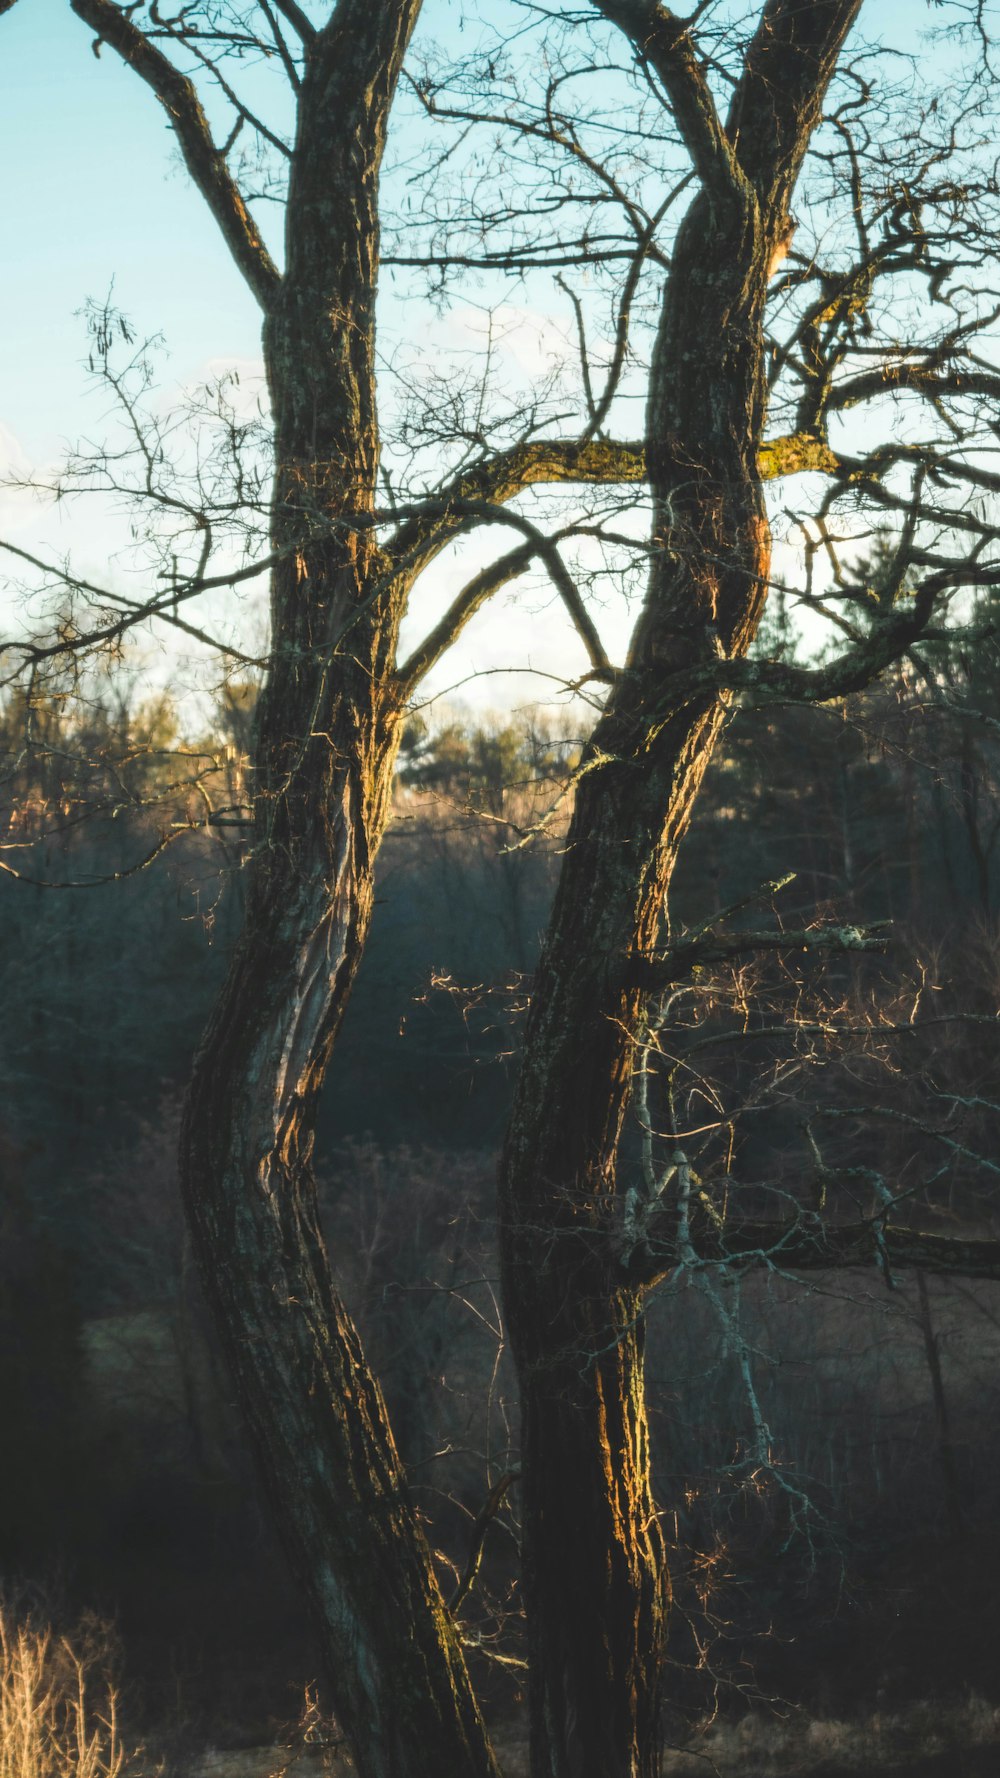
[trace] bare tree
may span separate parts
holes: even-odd
[[[1000,386],[989,352],[996,185],[983,141],[990,89],[970,76],[951,102],[912,110],[861,48],[833,82],[862,0],[769,0],[748,19],[704,0],[687,19],[647,0],[598,0],[591,14],[532,15],[535,84],[497,31],[464,60],[415,59],[405,102],[427,131],[412,180],[419,201],[395,226],[387,263],[425,271],[444,293],[459,274],[560,275],[579,345],[570,428],[563,384],[490,412],[483,386],[413,380],[399,439],[417,447],[402,481],[388,449],[381,483],[375,340],[382,160],[419,0],[277,0],[163,8],[71,0],[101,53],[117,53],[165,109],[189,172],[261,309],[275,458],[271,498],[234,468],[229,494],[199,468],[184,498],[164,480],[164,450],[136,423],[139,476],[127,488],[153,512],[166,566],[155,595],[131,602],[29,555],[23,565],[72,599],[54,632],[11,639],[12,671],[31,677],[153,619],[211,640],[190,602],[267,571],[272,621],[255,736],[245,925],[195,1066],[182,1141],[184,1191],[197,1253],[282,1532],[322,1631],[338,1712],[365,1778],[493,1773],[494,1761],[375,1381],[331,1274],[318,1222],[312,1158],[316,1102],[365,942],[402,718],[426,675],[492,594],[535,567],[549,578],[573,625],[584,665],[575,682],[600,710],[580,763],[563,868],[534,986],[501,1175],[504,1305],[522,1392],[523,1587],[529,1622],[532,1759],[535,1778],[652,1778],[659,1765],[660,1670],[669,1586],[650,1474],[641,1346],[644,1295],[671,1266],[782,1253],[784,1264],[856,1263],[881,1242],[897,1260],[997,1275],[997,1247],[892,1231],[888,1206],[848,1226],[699,1218],[681,1162],[638,1190],[620,1154],[624,1118],[648,1030],[648,999],[697,964],[747,947],[863,951],[882,940],[853,927],[663,939],[667,890],[692,805],[733,697],[827,699],[862,685],[944,626],[951,599],[997,583],[987,411]],[[765,482],[808,472],[823,478],[820,495],[795,521],[807,547],[802,602],[830,614],[842,644],[823,665],[747,659],[773,577]],[[436,626],[401,661],[399,629],[416,581],[475,532],[509,542],[469,576]],[[643,574],[642,604],[624,665],[611,661],[586,587]],[[292,137],[262,117],[244,73],[263,65],[283,75],[295,113]],[[851,575],[859,536],[888,515],[900,537],[876,584]],[[650,349],[643,439],[620,441],[606,427],[635,393],[644,340]],[[603,365],[575,276],[583,267],[607,299]],[[285,199],[281,267],[255,218],[271,196]],[[212,561],[220,535],[269,540],[240,566]],[[811,148],[812,209],[795,232],[791,205]],[[895,392],[920,415],[907,430],[885,398]],[[125,470],[104,458],[98,479],[121,492]],[[790,430],[765,437],[768,401]],[[98,357],[110,363],[106,323],[98,320]],[[648,534],[628,505],[650,500]],[[874,415],[852,435],[843,415]],[[126,416],[142,412],[121,382]]]

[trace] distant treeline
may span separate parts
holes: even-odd
[[[194,1712],[210,1708],[192,1674],[201,1663],[217,1673],[238,1647],[254,1698],[281,1613],[289,1678],[310,1656],[264,1525],[188,1260],[173,1180],[178,1109],[191,1057],[239,925],[253,687],[232,687],[197,736],[183,735],[168,695],[146,704],[110,680],[94,688],[83,717],[19,695],[0,714],[0,863],[0,946],[3,1205],[0,1214],[0,1568],[121,1609],[134,1646],[171,1638]],[[657,1142],[688,1130],[700,1181],[760,1199],[870,1207],[879,1189],[903,1190],[929,1224],[980,1228],[989,1214],[997,1148],[1000,867],[1000,659],[985,645],[972,659],[940,646],[875,689],[832,707],[736,708],[729,720],[686,844],[669,911],[674,937],[728,913],[728,926],[891,921],[888,954],[825,967],[751,958],[683,985],[650,1035],[648,1129]],[[455,711],[406,728],[374,929],[326,1096],[319,1143],[333,1259],[371,1345],[435,1539],[456,1585],[486,1476],[517,1457],[493,1282],[491,1170],[582,744],[572,717],[478,719]],[[762,1550],[791,1598],[818,1562],[829,1577],[892,1552],[989,1516],[997,1455],[992,1288],[887,1297],[874,1250],[863,1315],[819,1308],[807,1339],[781,1280],[748,1286],[740,1312],[678,1286],[652,1312],[654,1418],[662,1473],[704,1477],[676,1520],[680,1598],[675,1647],[701,1699],[716,1667],[697,1652],[729,1634],[739,1656],[764,1627],[759,1603],[744,1617],[726,1586]],[[510,1618],[517,1517],[512,1495],[490,1536],[482,1636],[517,1639]],[[748,1458],[762,1415],[781,1443],[766,1474]],[[909,1329],[894,1359],[877,1360],[887,1313]],[[766,642],[771,653],[793,646],[781,603]],[[280,1711],[280,1672],[269,1668],[268,1707]],[[751,1350],[757,1395],[744,1385]],[[644,1131],[629,1133],[638,1166]]]

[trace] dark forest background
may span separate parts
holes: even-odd
[[[4,853],[32,882],[0,875],[0,1171],[0,1575],[67,1614],[92,1606],[117,1618],[136,1709],[220,1741],[264,1738],[295,1711],[314,1653],[259,1501],[186,1248],[173,1160],[185,1078],[241,916],[241,771],[252,719],[253,688],[229,687],[197,737],[183,736],[171,699],[109,676],[68,716],[58,700],[9,702],[0,715]],[[996,1226],[1000,957],[1000,656],[938,648],[871,691],[834,706],[740,708],[729,723],[683,854],[670,912],[678,933],[731,909],[729,930],[774,908],[790,927],[816,918],[892,923],[887,956],[798,967],[792,957],[701,975],[665,1007],[650,1057],[653,1125],[681,1106],[701,1176],[749,1195],[871,1205],[873,1192],[905,1190],[924,1226],[984,1232]],[[682,1274],[661,1288],[649,1316],[659,1493],[675,1552],[677,1697],[691,1713],[779,1696],[825,1711],[969,1688],[997,1697],[1000,1290],[991,1285],[886,1277],[874,1250],[870,1270],[791,1281],[773,1267],[710,1286]],[[463,1576],[480,1508],[515,1465],[517,1432],[496,1300],[491,1198],[520,1021],[565,830],[563,787],[580,749],[572,717],[478,719],[457,713],[413,719],[405,740],[373,934],[325,1098],[319,1145],[333,1264],[363,1328],[450,1592]],[[516,1485],[506,1486],[465,1611],[499,1711],[517,1695]],[[199,777],[236,814],[201,827]],[[771,653],[793,647],[780,600],[765,643]]]

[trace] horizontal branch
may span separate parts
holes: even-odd
[[[664,684],[662,717],[709,689],[743,693],[749,701],[761,703],[780,702],[826,703],[869,687],[887,667],[904,656],[913,644],[932,635],[930,625],[937,600],[943,593],[963,587],[1000,585],[1000,565],[980,567],[967,561],[927,577],[904,606],[894,606],[888,616],[880,615],[870,634],[824,665],[813,668],[779,660],[732,658],[680,673]]]
[[[384,547],[396,570],[410,583],[444,547],[475,524],[475,503],[504,504],[532,487],[549,484],[628,485],[644,483],[647,473],[644,445],[640,441],[592,440],[530,440],[496,453],[489,461],[463,472],[404,521]],[[764,482],[810,470],[832,475],[840,472],[840,460],[823,439],[802,433],[778,437],[762,444],[758,458],[759,475]]]
[[[793,950],[814,955],[830,955],[860,953],[885,953],[890,943],[888,935],[874,927],[846,925],[797,930],[749,931],[728,935],[708,934],[681,941],[662,952],[632,959],[628,968],[629,984],[651,991],[665,988],[698,968],[725,962],[752,952]]]
[[[816,1214],[804,1212],[793,1220],[748,1220],[716,1225],[706,1210],[693,1219],[683,1238],[680,1234],[678,1204],[664,1202],[647,1223],[644,1239],[622,1258],[621,1268],[631,1285],[653,1286],[680,1265],[763,1265],[790,1272],[878,1267],[885,1276],[915,1268],[938,1274],[1000,1281],[1000,1240],[939,1235],[895,1225],[877,1216],[848,1223],[826,1223]]]
[[[13,865],[0,858],[0,872],[17,882],[36,888],[68,890],[87,890],[124,881],[149,867],[184,833],[197,831],[204,824],[194,821],[171,823],[170,831],[161,833],[153,847],[141,857],[131,864],[113,871],[77,879],[39,878],[23,872]]]
[[[826,402],[827,410],[844,410],[894,391],[905,391],[922,395],[935,405],[945,398],[978,398],[994,402],[1000,397],[1000,373],[973,366],[958,365],[949,373],[917,361],[880,364],[876,369],[855,374],[832,388]]]
[[[843,478],[862,488],[866,498],[879,499],[879,480],[898,464],[906,464],[925,471],[935,485],[957,481],[994,493],[1000,492],[1000,474],[955,455],[953,451],[943,452],[925,445],[894,441],[875,448],[864,457],[857,458],[844,453],[837,454],[836,469]],[[897,509],[908,509],[914,505],[911,495],[894,497],[886,491],[885,500],[892,500]],[[948,523],[959,523],[963,517],[961,510],[946,515]],[[917,505],[917,514],[922,517],[923,505]]]
[[[113,607],[120,615],[103,620],[88,630],[74,633],[61,630],[55,641],[43,643],[29,637],[0,636],[0,656],[13,651],[34,663],[73,654],[81,654],[108,641],[120,638],[128,630],[153,619],[164,621],[196,639],[250,665],[260,665],[259,659],[245,654],[208,636],[203,630],[179,617],[177,606],[205,592],[235,586],[270,570],[282,556],[278,551],[244,567],[219,575],[196,575],[170,584],[168,590],[141,602],[88,581],[0,537],[0,550],[33,567],[72,594],[79,594],[96,604]]]
[[[939,596],[960,587],[1000,587],[1000,563],[983,566],[967,562],[931,574],[919,585],[913,597],[877,615],[871,631],[829,662],[815,668],[781,660],[740,657],[709,658],[700,663],[671,671],[667,660],[659,667],[652,693],[637,669],[625,667],[618,676],[620,685],[632,680],[636,696],[634,715],[642,721],[646,735],[654,735],[680,710],[702,698],[740,693],[750,705],[793,703],[814,704],[829,703],[871,686],[888,667],[903,657],[916,642],[956,634],[937,630],[930,625]],[[990,618],[987,623],[957,634],[982,637],[995,634],[997,624]],[[591,760],[589,769],[598,769],[600,762]]]
[[[613,263],[632,262],[635,250],[632,244],[604,249],[598,244],[572,248],[556,243],[549,247],[539,242],[534,249],[512,247],[491,251],[484,249],[479,252],[442,251],[408,254],[389,250],[379,256],[381,267],[447,270],[488,270],[506,272],[516,275],[531,269],[554,269],[593,266],[605,267]]]

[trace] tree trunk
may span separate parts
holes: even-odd
[[[918,1267],[916,1274],[919,1322],[931,1386],[937,1444],[946,1517],[950,1535],[957,1542],[965,1535],[966,1529],[955,1449],[952,1439],[948,1406],[941,1363],[940,1343],[935,1329],[925,1271]]]
[[[272,660],[258,715],[253,849],[247,866],[246,925],[196,1064],[183,1137],[183,1183],[195,1247],[282,1534],[319,1626],[338,1714],[363,1778],[490,1778],[495,1769],[456,1632],[446,1612],[375,1379],[333,1280],[319,1224],[312,1155],[316,1101],[367,934],[373,899],[373,862],[385,826],[400,719],[392,672],[401,599],[377,548],[371,523],[378,453],[374,392],[374,302],[377,259],[377,175],[388,96],[409,25],[406,6],[390,6],[397,44],[369,29],[373,6],[338,8],[338,37],[317,41],[303,83],[288,210],[286,275],[265,323],[265,352],[275,420],[276,474],[273,510]]]
[[[595,749],[618,755],[581,782],[550,931],[537,977],[500,1181],[504,1302],[521,1385],[525,1595],[530,1627],[532,1768],[536,1778],[653,1778],[659,1771],[659,1680],[668,1595],[663,1543],[652,1495],[643,1374],[642,1299],[616,1276],[616,1154],[629,1088],[639,1001],[622,983],[626,956],[653,943],[680,832],[719,724],[714,705],[671,718],[648,757],[612,714],[601,725]]]
[[[659,1773],[658,1697],[668,1595],[664,1548],[652,1494],[644,1391],[641,1295],[624,1289],[616,1263],[616,1162],[641,1012],[640,996],[628,985],[628,961],[655,945],[677,850],[725,712],[719,697],[671,695],[675,674],[747,651],[768,591],[770,536],[757,468],[765,411],[762,314],[769,268],[787,226],[787,205],[803,145],[790,150],[773,120],[754,118],[754,82],[737,93],[727,132],[760,158],[754,181],[718,148],[726,172],[707,181],[678,231],[656,344],[647,412],[646,452],[653,498],[653,551],[647,595],[629,657],[588,748],[551,923],[535,985],[501,1177],[501,1235],[505,1304],[524,1400],[525,1581],[532,1640],[532,1767],[534,1778],[649,1778]],[[709,104],[696,75],[680,74],[668,43],[660,77],[688,81],[681,98]],[[796,126],[807,131],[818,102],[814,88]],[[769,20],[759,53],[769,55],[778,39]],[[764,191],[768,139],[775,162]],[[701,113],[690,130],[701,141]]]
[[[381,1399],[327,1270],[310,1167],[315,1101],[371,917],[373,857],[383,831],[399,718],[392,672],[402,593],[380,560],[371,525],[377,459],[373,359],[377,179],[387,110],[417,0],[340,0],[332,22],[310,42],[288,201],[287,269],[264,329],[277,439],[272,666],[261,709],[246,930],[196,1070],[185,1134],[185,1188],[197,1247],[284,1532],[323,1630],[343,1722],[365,1778],[486,1777],[493,1763],[406,1488]],[[655,942],[676,851],[723,715],[715,694],[678,695],[676,676],[747,649],[766,594],[769,536],[756,470],[764,413],[762,312],[765,288],[801,157],[857,0],[767,1],[723,135],[688,38],[668,14],[610,0],[604,5],[663,79],[703,184],[676,243],[651,379],[646,457],[653,498],[653,555],[648,594],[629,661],[592,739],[535,992],[503,1169],[500,1233],[507,1314],[523,1392],[525,1594],[530,1624],[532,1755],[536,1778],[653,1778],[658,1769],[658,1698],[667,1591],[663,1545],[650,1488],[640,1299],[614,1265],[616,1161],[640,1007],[627,964]]]
[[[671,709],[670,678],[718,645],[739,653],[753,634],[767,584],[768,530],[755,468],[761,355],[751,327],[739,330],[739,362],[717,356],[710,389],[685,370],[684,333],[699,335],[699,366],[705,363],[705,308],[717,287],[702,276],[711,207],[699,198],[679,233],[649,405],[648,440],[658,551],[630,662],[595,733],[579,791],[550,929],[537,976],[502,1173],[501,1210],[505,1303],[522,1388],[526,1590],[532,1640],[531,1722],[535,1778],[653,1778],[659,1771],[659,1682],[668,1594],[663,1542],[652,1495],[643,1376],[642,1303],[616,1276],[616,1155],[629,1092],[640,1001],[627,982],[627,960],[655,944],[677,848],[720,725],[723,705],[711,696]],[[679,445],[683,413],[691,415],[683,448]]]

